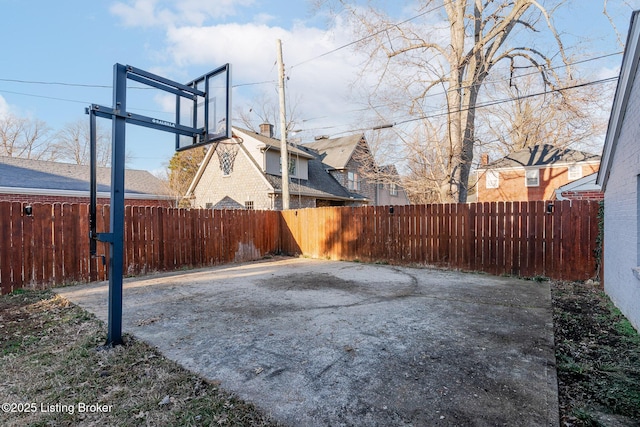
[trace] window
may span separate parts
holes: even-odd
[[[397,196],[398,194],[398,189],[396,184],[395,183],[391,183],[389,186],[389,191],[391,196]]]
[[[529,169],[525,171],[525,181],[526,187],[535,187],[539,186],[539,169]]]
[[[574,180],[582,178],[582,166],[580,165],[570,165],[568,169],[568,179],[570,180]]]
[[[360,189],[360,182],[358,174],[354,172],[349,171],[348,174],[348,189],[350,190],[359,191]]]
[[[254,208],[254,202],[252,201],[245,201],[245,209],[249,210],[253,210]]]
[[[289,167],[288,172],[290,177],[296,175],[297,163],[295,158],[289,158]],[[279,164],[279,172],[282,173],[282,160],[280,157]]]
[[[213,207],[213,203],[209,202],[208,201],[205,205],[205,208],[208,209],[212,209]]]
[[[487,171],[485,175],[485,185],[487,189],[494,189],[499,187],[499,173],[495,171]]]

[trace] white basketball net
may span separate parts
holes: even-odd
[[[238,152],[239,148],[237,143],[226,144],[221,142],[216,148],[216,153],[219,160],[220,168],[225,175],[229,175],[233,170],[234,163]]]

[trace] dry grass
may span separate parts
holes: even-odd
[[[208,382],[163,357],[154,348],[127,336],[126,345],[99,351],[106,338],[105,326],[93,316],[48,291],[29,291],[0,297],[0,403],[14,403],[19,413],[0,412],[0,426],[70,426],[82,425],[145,426],[234,425],[259,426],[276,425],[254,407],[219,389],[218,384]],[[99,405],[102,412],[79,412],[83,405]]]

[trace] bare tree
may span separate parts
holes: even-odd
[[[12,114],[8,114],[0,118],[0,155],[5,156],[41,160],[55,160],[56,154],[51,148],[50,130],[46,123],[42,120],[19,117]]]
[[[251,105],[248,109],[236,109],[235,114],[241,125],[250,130],[259,133],[259,126],[263,123],[268,123],[276,125],[280,123],[278,96],[277,92],[271,96],[265,92],[255,97]],[[297,113],[299,102],[298,97],[293,100],[287,99],[287,110],[286,114],[287,122],[287,131],[290,132],[296,128]]]
[[[411,118],[405,122],[429,119],[428,110],[433,108],[432,95],[439,94],[444,99],[445,125],[434,143],[439,145],[438,155],[444,151],[445,157],[441,159],[446,171],[439,188],[441,199],[448,201],[466,202],[476,140],[476,108],[486,79],[494,69],[499,68],[515,76],[522,67],[537,69],[541,84],[553,90],[559,88],[560,72],[553,57],[559,54],[562,64],[569,64],[561,40],[552,22],[552,13],[564,0],[546,1],[546,8],[538,0],[494,0],[490,1],[470,0],[421,0],[417,18],[399,25],[379,10],[372,7],[364,8],[344,0],[337,0],[355,25],[362,39],[355,47],[369,53],[369,59],[362,69],[366,72],[375,72],[379,77],[372,95],[386,97],[385,86],[404,98],[396,99],[396,104],[384,103],[398,111],[402,108]],[[554,52],[546,52],[527,36],[536,33],[545,28],[555,42]],[[444,11],[441,21],[434,20],[434,13]],[[566,67],[559,69],[568,76],[571,71]]]
[[[510,80],[491,84],[486,96],[490,105],[495,99],[495,105],[478,110],[478,117],[483,125],[478,134],[477,148],[484,153],[492,153],[491,157],[501,157],[517,150],[539,144],[547,144],[562,148],[572,147],[595,152],[601,149],[601,136],[606,129],[605,107],[598,102],[603,86],[580,86],[560,93],[554,92],[544,93],[544,89],[533,80],[534,76],[527,76],[516,81]],[[540,89],[543,93],[537,94]]]
[[[85,165],[89,164],[90,158],[90,138],[89,121],[85,119],[78,119],[77,121],[66,124],[63,129],[56,134],[55,141],[55,148],[58,159],[81,165]],[[96,155],[97,165],[106,167],[110,166],[111,154],[111,145],[110,137],[107,131],[98,123],[96,133],[97,150]]]

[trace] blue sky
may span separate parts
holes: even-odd
[[[350,112],[360,108],[349,95],[349,86],[354,80],[361,61],[357,53],[347,49],[300,64],[353,40],[351,29],[342,21],[330,21],[312,12],[308,2],[301,0],[138,0],[104,1],[69,0],[59,2],[47,1],[0,0],[0,36],[4,42],[0,62],[0,114],[10,113],[42,119],[55,131],[68,123],[85,119],[84,109],[90,102],[110,106],[113,65],[117,63],[129,64],[178,81],[188,81],[228,62],[233,64],[234,111],[241,108],[247,112],[261,98],[271,98],[277,104],[276,81],[276,38],[282,39],[288,82],[288,96],[296,106],[303,138],[309,139],[318,134],[335,134],[357,128],[356,120]],[[568,47],[587,58],[621,51],[614,32],[602,11],[602,0],[580,0],[561,10],[554,16]],[[129,167],[155,171],[164,168],[174,151],[174,135],[128,126],[127,149],[131,155]],[[131,96],[128,110],[171,121],[170,101],[153,91],[145,92],[142,97],[139,91]],[[622,55],[585,63],[580,72],[598,78],[615,74]],[[622,0],[608,0],[616,24],[624,40],[631,10]],[[408,4],[394,9],[399,20],[417,14]],[[633,7],[640,7],[640,1],[629,1]]]

